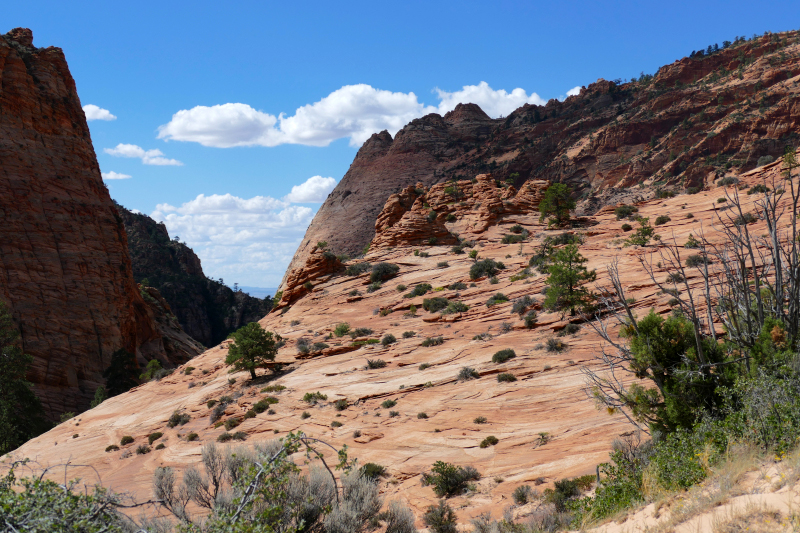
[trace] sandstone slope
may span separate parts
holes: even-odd
[[[41,464],[58,464],[69,460],[96,468],[105,486],[131,492],[141,499],[150,497],[151,476],[156,466],[169,465],[182,469],[199,461],[201,445],[216,440],[226,429],[210,424],[208,401],[231,396],[221,421],[238,418],[250,444],[300,430],[338,446],[348,444],[352,457],[386,466],[389,475],[380,482],[383,494],[409,502],[419,519],[424,508],[436,500],[431,488],[421,485],[421,476],[436,460],[475,466],[483,475],[474,492],[451,499],[460,522],[488,510],[497,518],[511,503],[512,490],[522,484],[549,486],[555,479],[593,473],[597,464],[607,460],[611,440],[632,430],[622,417],[597,410],[584,391],[583,367],[598,369],[599,338],[587,323],[573,336],[561,337],[568,347],[562,352],[548,352],[544,345],[568,324],[560,315],[540,311],[537,326],[529,330],[511,309],[512,301],[488,307],[486,301],[500,291],[512,300],[526,294],[540,301],[546,277],[535,272],[519,278],[536,247],[546,236],[561,233],[539,223],[536,209],[516,210],[514,199],[535,198],[535,189],[498,189],[488,176],[471,184],[471,211],[452,203],[456,215],[447,228],[463,227],[462,236],[482,221],[481,205],[505,194],[508,210],[471,237],[480,256],[505,262],[496,284],[485,278],[471,282],[468,273],[473,260],[452,251],[451,246],[403,244],[401,240],[380,245],[384,232],[380,230],[366,260],[372,263],[387,261],[400,266],[399,274],[370,293],[368,275],[351,276],[330,272],[314,277],[311,288],[272,311],[260,324],[286,338],[277,360],[289,365],[278,374],[261,371],[264,377],[252,384],[246,373],[230,373],[224,362],[229,340],[209,350],[161,381],[148,383],[110,400],[22,446],[12,456],[33,458]],[[657,247],[622,247],[623,233],[610,205],[574,231],[585,235],[580,250],[598,274],[598,283],[608,282],[605,267],[615,257],[636,313],[670,313],[670,295],[660,293],[640,266],[639,259],[658,261]],[[714,242],[714,220],[724,206],[715,200],[725,195],[722,188],[712,187],[697,194],[639,202],[639,214],[649,217],[668,214],[672,220],[657,228],[662,237],[682,243],[702,231]],[[423,298],[441,296],[470,305],[468,311],[447,315],[422,310]],[[163,432],[164,448],[142,455],[131,453],[154,432]],[[779,172],[778,163],[742,175],[745,188]],[[356,339],[331,336],[338,323],[373,330]],[[255,402],[268,396],[279,399],[272,409],[247,419],[242,418]],[[524,243],[504,245],[501,241],[517,223],[531,233]],[[168,429],[166,422],[175,410],[191,415],[188,424]],[[513,348],[517,357],[499,365],[490,361],[495,351]],[[434,289],[423,297],[403,298],[417,283],[429,283]],[[134,443],[113,452],[102,451],[125,435],[134,436]],[[475,368],[480,378],[462,382],[456,377],[464,366]],[[303,395],[319,391],[328,399],[314,406],[303,401]],[[364,342],[392,333],[398,341],[387,346]],[[403,201],[403,193],[389,200],[382,221]],[[325,342],[305,354],[299,352],[301,342]],[[482,448],[478,445],[490,434],[500,439],[496,445]],[[385,360],[386,367],[367,369],[367,360]],[[514,374],[515,382],[497,382],[501,372]],[[338,412],[332,402],[346,398],[349,407]],[[440,337],[442,344],[424,347],[422,340]],[[266,384],[286,387],[280,392],[261,391]],[[438,187],[433,187],[425,195],[434,204]],[[757,196],[742,195],[747,210]],[[691,274],[692,286],[700,286],[700,275]],[[751,230],[758,234],[764,222],[755,222]],[[194,442],[184,438],[192,431],[199,436]],[[460,281],[466,288],[447,288]],[[523,520],[526,509],[514,511]],[[72,475],[90,474],[73,468]]]
[[[0,37],[0,271],[0,297],[8,302],[21,332],[24,351],[33,356],[34,362],[28,377],[50,415],[57,420],[59,413],[87,408],[114,351],[123,348],[135,353],[141,362],[156,357],[164,364],[179,363],[198,350],[179,340],[182,347],[173,355],[165,344],[165,331],[156,324],[155,311],[146,304],[133,280],[124,225],[102,181],[83,110],[61,48],[35,48],[30,30],[18,28]]]
[[[386,131],[372,136],[360,149],[351,167],[315,216],[283,280],[281,290],[292,270],[302,267],[317,241],[327,241],[334,253],[358,254],[374,235],[374,223],[389,195],[419,182],[425,186],[490,172],[501,181],[511,178],[516,188],[529,179],[569,183],[574,189],[581,213],[594,213],[605,204],[653,197],[657,187],[685,188],[703,186],[726,172],[739,173],[753,169],[761,156],[779,157],[787,144],[796,144],[800,113],[800,46],[797,31],[744,40],[709,56],[685,58],[660,68],[655,75],[627,83],[599,80],[564,101],[550,100],[545,106],[525,105],[504,118],[491,119],[474,104],[461,105],[443,117],[433,113],[411,122],[392,138]]]

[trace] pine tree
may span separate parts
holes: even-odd
[[[90,405],[90,409],[96,407],[108,398],[107,392],[104,386],[102,385],[96,389],[94,398]]]
[[[566,184],[557,183],[548,187],[539,206],[540,216],[540,222],[549,217],[550,223],[560,225],[569,220],[570,216],[570,210],[575,209],[576,203],[571,197],[571,190]]]
[[[275,359],[278,348],[277,343],[281,340],[280,336],[264,330],[258,323],[253,322],[244,326],[229,336],[235,341],[230,345],[225,364],[233,366],[236,371],[249,371],[252,379],[256,378],[256,369],[266,367],[266,363]]]
[[[114,396],[126,392],[139,384],[136,378],[138,370],[134,355],[124,349],[119,349],[112,354],[110,366],[103,373],[103,377],[107,379],[106,388],[109,396]]]
[[[32,385],[25,379],[27,371],[33,361],[32,357],[23,353],[19,342],[20,334],[5,303],[0,299],[0,429],[0,456],[15,449],[26,441],[48,430],[50,425],[46,419],[41,402],[32,390]]]
[[[562,312],[562,319],[568,310],[571,316],[576,316],[576,309],[585,310],[590,306],[594,298],[591,292],[584,284],[597,279],[595,270],[588,271],[584,265],[588,261],[578,251],[578,245],[567,245],[553,253],[550,260],[549,275],[547,282],[548,286],[543,306],[546,310]]]

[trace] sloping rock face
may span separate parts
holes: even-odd
[[[657,189],[649,185],[675,188],[702,187],[727,172],[741,173],[755,168],[761,156],[779,157],[787,144],[797,143],[800,120],[800,46],[797,32],[767,35],[734,45],[709,56],[684,58],[660,69],[655,76],[624,84],[599,79],[564,101],[551,100],[545,106],[525,105],[502,119],[491,119],[474,104],[461,105],[443,117],[433,114],[412,121],[392,138],[386,131],[372,136],[362,147],[346,174],[317,213],[286,274],[302,266],[315,243],[328,240],[334,253],[359,254],[374,236],[375,222],[389,196],[415,184],[429,185],[490,172],[502,182],[511,177],[516,188],[529,179],[568,183],[575,192],[580,214],[590,214],[608,203],[639,201],[652,197]]]
[[[482,174],[473,179],[434,185],[428,191],[419,183],[389,197],[385,206],[375,223],[375,234],[369,250],[401,245],[442,244],[452,244],[458,242],[458,238],[478,237],[500,218],[523,214],[528,215],[537,210],[549,183],[541,180],[528,180],[519,192],[512,186],[501,187],[491,174]]]
[[[22,335],[23,349],[35,359],[28,377],[52,418],[66,411],[77,412],[87,408],[114,351],[123,348],[137,354],[140,363],[154,357],[170,360],[152,310],[144,301],[132,277],[124,225],[102,181],[85,116],[61,48],[34,48],[31,30],[16,29],[0,37],[0,192],[0,296],[9,304]]]
[[[255,298],[241,291],[234,291],[221,282],[205,277],[199,257],[188,246],[171,239],[165,226],[158,223],[146,215],[132,212],[117,204],[128,238],[128,245],[132,263],[133,276],[136,282],[157,288],[186,332],[205,346],[213,346],[227,338],[228,334],[250,322],[258,321],[272,309],[272,298]]]
[[[543,490],[562,478],[595,473],[596,464],[607,461],[612,440],[632,430],[622,415],[599,411],[587,395],[583,367],[600,372],[601,340],[590,325],[584,323],[576,334],[559,338],[567,345],[563,351],[548,351],[544,345],[567,325],[560,315],[540,310],[546,276],[525,267],[543,239],[562,233],[541,223],[536,210],[499,217],[473,239],[480,256],[505,263],[494,284],[490,279],[469,280],[472,260],[446,246],[397,245],[372,247],[366,257],[369,262],[389,262],[400,266],[398,274],[373,293],[364,293],[370,273],[354,276],[325,274],[314,279],[312,288],[277,313],[271,313],[259,323],[287,340],[276,359],[286,365],[279,375],[259,369],[259,382],[253,383],[246,372],[231,374],[225,363],[228,341],[191,360],[192,372],[179,371],[114,398],[20,447],[14,457],[36,457],[41,465],[62,464],[67,460],[96,468],[105,486],[131,492],[141,501],[152,497],[152,474],[158,466],[172,466],[180,477],[188,466],[199,466],[203,444],[215,442],[226,430],[211,423],[208,402],[228,395],[233,399],[220,420],[241,419],[236,431],[246,432],[248,446],[301,431],[339,447],[346,444],[351,458],[386,466],[388,475],[379,481],[385,500],[399,499],[412,506],[421,528],[424,509],[438,501],[430,486],[423,486],[421,476],[438,460],[475,468],[483,475],[473,491],[449,500],[465,530],[471,518],[488,511],[497,519],[512,502],[512,491],[525,483]],[[623,247],[624,233],[611,208],[589,217],[594,224],[585,234],[579,252],[588,259],[587,268],[597,270],[598,284],[608,285],[607,264],[616,259],[635,313],[642,317],[652,309],[665,316],[671,312],[670,299],[650,279],[639,261],[657,262],[660,243],[644,247]],[[672,220],[656,228],[666,241],[683,242],[702,231],[713,244],[722,243],[714,221],[728,209],[716,201],[727,194],[721,186],[706,191],[638,202],[639,214],[651,219],[668,213]],[[449,315],[422,311],[423,299],[440,296],[469,305],[469,310]],[[765,179],[783,183],[776,163],[740,176],[744,191]],[[513,299],[530,296],[540,317],[530,330],[513,310]],[[141,456],[131,452],[158,430],[166,447]],[[338,337],[333,333],[339,323],[372,330],[368,337]],[[246,419],[245,412],[268,395],[280,400],[268,411]],[[502,239],[517,223],[529,232],[527,241],[503,245]],[[168,429],[167,420],[176,409],[192,417],[186,425]],[[323,341],[330,346],[308,355],[300,353],[297,345]],[[491,363],[492,355],[502,349],[513,349],[517,356],[503,363]],[[428,294],[407,299],[403,295],[422,282],[433,286]],[[103,450],[125,435],[134,436],[134,442],[108,454]],[[705,283],[698,269],[686,272],[693,291]],[[461,382],[457,375],[465,365],[474,368],[480,377]],[[328,399],[314,406],[303,401],[304,394],[318,391]],[[741,193],[743,211],[752,211],[759,196]],[[512,513],[523,523],[532,506],[514,506]],[[499,291],[512,300],[488,307],[487,300]],[[398,340],[385,346],[363,342],[381,338],[390,333]],[[755,236],[764,232],[765,221],[755,221],[750,230]],[[75,468],[71,476],[94,476],[94,470]],[[384,360],[384,368],[368,369],[367,360]],[[287,387],[279,392],[262,391],[266,383]],[[498,382],[499,373],[512,373],[517,381]],[[490,435],[500,442],[481,449],[480,443]],[[340,412],[332,402],[346,398],[349,406]],[[441,337],[441,344],[423,346],[424,339]],[[657,280],[668,276],[667,268],[657,267]],[[482,177],[472,187],[495,185]],[[391,408],[382,406],[385,399],[398,402]],[[198,433],[198,440],[186,441],[189,432]],[[510,187],[497,193],[512,195]]]

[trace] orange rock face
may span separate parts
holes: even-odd
[[[35,359],[28,377],[53,419],[64,411],[79,411],[88,407],[95,390],[103,381],[100,373],[108,366],[111,354],[122,347],[136,354],[141,362],[154,357],[169,358],[152,311],[142,298],[133,280],[123,224],[102,181],[85,117],[63,53],[60,48],[34,48],[30,30],[15,29],[0,38],[0,197],[0,296],[9,304],[21,332],[24,350]]]
[[[418,183],[425,187],[452,180],[462,180],[490,172],[502,182],[510,178],[517,189],[530,180],[568,183],[575,192],[580,214],[592,214],[605,205],[653,198],[657,187],[702,187],[727,172],[741,173],[753,169],[761,156],[780,157],[786,144],[794,143],[800,122],[800,46],[797,32],[767,35],[701,58],[684,58],[658,70],[654,78],[623,84],[599,80],[562,102],[552,99],[545,106],[525,105],[503,118],[491,119],[474,104],[460,105],[443,117],[433,114],[412,121],[392,138],[386,131],[372,136],[362,147],[346,174],[317,213],[287,272],[301,268],[316,241],[328,241],[334,253],[358,254],[373,238],[377,219],[389,196]]]

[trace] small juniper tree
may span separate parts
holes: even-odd
[[[235,341],[230,345],[226,360],[226,364],[233,366],[235,370],[244,371],[249,371],[252,379],[256,378],[256,369],[266,367],[267,362],[275,360],[278,348],[277,344],[282,340],[281,336],[265,330],[256,322],[252,322],[228,336]]]
[[[596,280],[596,274],[594,270],[588,271],[584,264],[588,261],[578,251],[578,246],[573,244],[557,250],[552,254],[547,283],[548,287],[545,299],[543,303],[544,308],[553,311],[561,311],[563,316],[568,310],[571,316],[576,316],[576,310],[583,310],[589,307],[594,299],[591,291],[583,284]]]
[[[546,190],[543,198],[539,206],[540,216],[540,222],[549,217],[550,223],[560,225],[569,220],[571,210],[575,209],[576,203],[571,197],[571,189],[565,184],[555,183]]]
[[[32,357],[23,353],[19,341],[20,335],[5,303],[0,299],[0,429],[0,455],[7,453],[25,442],[49,429],[49,425],[44,416],[43,408],[38,398],[32,390],[31,385],[25,378],[28,368],[33,361]]]
[[[643,217],[638,217],[637,221],[640,227],[636,229],[634,233],[625,241],[625,245],[630,245],[647,246],[651,240],[660,240],[660,236],[656,235],[654,229],[649,222],[649,218]]]

